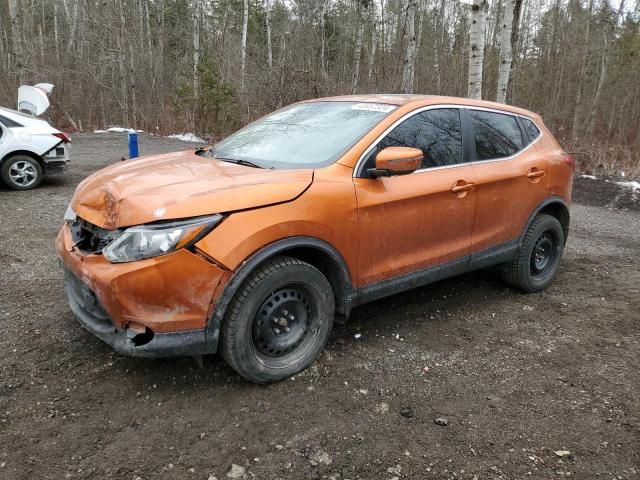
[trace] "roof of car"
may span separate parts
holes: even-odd
[[[314,99],[308,101],[344,101],[370,103],[381,103],[401,106],[414,103],[416,107],[441,104],[469,106],[487,108],[505,111],[518,114],[537,117],[538,115],[533,112],[517,107],[501,103],[457,97],[432,95],[385,94],[367,94],[365,95],[350,95],[329,97]]]

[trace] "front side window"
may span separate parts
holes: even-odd
[[[475,134],[476,160],[486,160],[497,159],[511,156],[515,154],[523,148],[523,144],[522,133],[515,117],[511,115],[477,110],[470,110],[469,112]]]
[[[421,168],[428,168],[458,164],[463,162],[462,134],[459,109],[453,108],[443,108],[423,111],[412,116],[397,126],[379,142],[372,157],[383,148],[399,146],[417,148],[423,151],[424,157]]]
[[[328,166],[337,160],[350,148],[393,110],[397,106],[385,104],[331,101],[297,104],[278,111],[253,123],[233,134],[214,146],[211,152],[214,158],[235,162],[249,162],[263,168],[301,169]]]

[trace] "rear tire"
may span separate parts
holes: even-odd
[[[291,257],[276,257],[257,268],[243,284],[232,300],[221,329],[220,352],[229,365],[242,376],[255,383],[270,383],[285,379],[309,367],[323,350],[331,332],[335,311],[334,297],[330,284],[324,275],[312,265]]]
[[[503,273],[504,280],[510,285],[526,292],[535,292],[545,289],[553,282],[562,253],[564,245],[564,234],[560,222],[553,216],[542,214],[535,217],[528,229],[517,251],[516,256],[506,267]]]
[[[37,160],[27,155],[15,155],[4,160],[0,168],[0,178],[7,187],[14,190],[29,190],[38,187],[42,181],[44,175],[43,168]]]

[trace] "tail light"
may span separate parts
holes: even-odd
[[[573,156],[569,155],[571,154],[564,153],[563,156],[564,160],[572,169],[574,172],[576,169],[576,162]]]
[[[66,133],[60,132],[59,133],[55,133],[52,135],[62,140],[65,144],[67,143],[71,143],[71,139]]]

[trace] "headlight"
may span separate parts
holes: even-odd
[[[129,262],[163,255],[195,243],[212,230],[215,225],[222,219],[221,215],[208,216],[168,223],[145,225],[127,228],[122,234],[103,249],[104,256],[109,262],[118,263]]]

